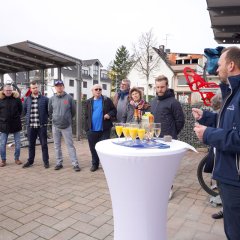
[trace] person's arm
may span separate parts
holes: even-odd
[[[52,98],[50,98],[48,102],[48,112],[49,118],[51,121],[53,112],[52,102]]]
[[[24,99],[23,108],[23,115],[25,116],[27,113],[27,103],[28,99],[26,98]]]
[[[177,134],[179,134],[182,129],[184,126],[185,121],[185,117],[180,103],[178,101],[174,101],[171,107],[172,107],[172,112],[175,124]]]
[[[73,98],[71,96],[70,100],[71,98],[71,109],[72,119],[76,114],[76,106]]]
[[[111,99],[109,98],[107,99],[109,106],[109,111],[107,112],[107,116],[108,114],[110,118],[115,118],[117,113],[116,107],[114,105]]]
[[[239,130],[235,129],[225,129],[219,128],[207,127],[203,132],[203,143],[210,145],[221,151],[225,151],[229,152],[240,153],[240,134]]]

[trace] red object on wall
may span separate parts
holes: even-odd
[[[212,91],[210,90],[213,88],[219,88],[219,85],[213,82],[206,82],[204,78],[203,78],[199,75],[192,69],[188,67],[185,67],[183,71],[184,74],[186,78],[188,84],[192,92],[199,92],[204,103],[204,105],[209,106],[211,106],[211,101],[212,97],[216,94]],[[201,92],[201,89],[207,89],[203,92]],[[207,90],[208,88],[209,90],[209,91]]]

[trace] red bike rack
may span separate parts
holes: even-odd
[[[186,78],[188,84],[192,92],[199,92],[204,103],[204,105],[209,106],[211,106],[211,101],[212,97],[217,93],[215,92],[219,89],[219,85],[213,82],[206,82],[204,78],[203,78],[194,71],[194,70],[189,67],[185,67],[183,71],[184,74]]]

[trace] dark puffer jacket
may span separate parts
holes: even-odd
[[[6,97],[2,90],[1,92],[0,90],[0,132],[7,133],[13,133],[18,132],[22,130],[21,118],[22,110],[22,103],[17,92],[14,91],[10,97]]]
[[[155,97],[150,103],[151,107],[151,111],[154,116],[154,122],[159,123],[161,123],[161,133],[160,137],[162,137],[165,135],[171,135],[173,139],[177,139],[177,136],[180,132],[184,126],[185,120],[184,114],[181,106],[178,100],[175,99],[174,91],[172,89],[168,89],[164,95]]]

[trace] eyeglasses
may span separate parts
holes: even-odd
[[[102,89],[100,88],[97,88],[93,90],[97,91],[102,91]]]

